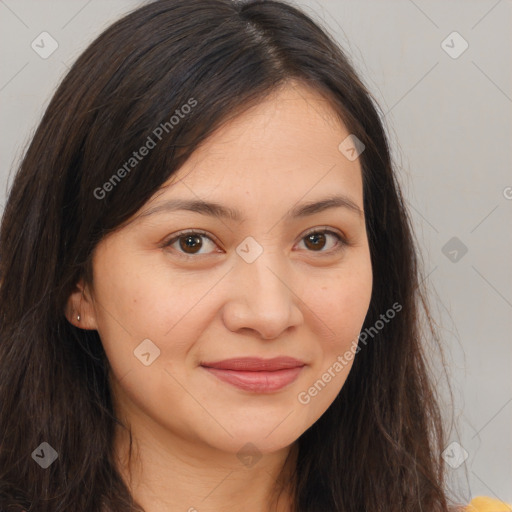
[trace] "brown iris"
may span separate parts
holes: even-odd
[[[320,249],[324,247],[326,239],[326,237],[324,233],[314,233],[307,235],[305,238],[305,243],[308,248],[313,249]],[[319,245],[320,243],[321,247]]]
[[[200,250],[202,243],[201,236],[197,235],[188,235],[180,237],[179,242],[181,249],[185,252],[191,254],[195,254],[196,250]]]

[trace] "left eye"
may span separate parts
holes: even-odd
[[[311,252],[316,252],[329,253],[341,249],[345,242],[342,236],[335,232],[330,230],[315,230],[305,235],[301,240]],[[179,234],[165,243],[165,247],[170,247],[185,255],[193,255],[204,254],[200,252],[204,245],[203,240],[205,240],[214,247],[216,244],[206,233],[198,231],[192,231]],[[333,238],[334,242],[327,249],[329,237]],[[178,247],[172,247],[176,245],[177,243]]]
[[[306,247],[313,250],[313,252],[331,252],[341,248],[344,245],[345,241],[342,236],[335,232],[328,230],[317,230],[311,232],[307,234],[302,238],[301,242],[304,241]],[[328,237],[333,237],[336,241],[333,247],[323,250],[327,244]]]

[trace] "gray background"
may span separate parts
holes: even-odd
[[[453,387],[456,425],[449,440],[460,443],[448,449],[448,472],[458,495],[467,498],[482,494],[512,502],[512,315],[511,235],[512,197],[511,148],[512,144],[511,0],[443,1],[410,0],[353,2],[336,0],[321,1],[296,2],[333,34],[349,54],[362,77],[381,106],[422,253],[424,278],[432,294],[433,311],[446,347],[448,373]],[[88,43],[120,15],[139,5],[141,1],[70,1],[0,0],[0,88],[2,136],[0,140],[0,212],[12,173],[57,84]],[[49,32],[60,46],[51,56],[43,60],[30,46],[43,30]],[[450,57],[463,48],[463,41],[448,35],[456,30],[470,47],[457,58]],[[467,452],[467,460],[459,466],[461,455]]]

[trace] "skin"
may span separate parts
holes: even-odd
[[[135,498],[149,512],[172,511],[267,511],[271,489],[291,449],[292,463],[298,437],[324,413],[339,392],[351,368],[352,360],[307,404],[299,403],[298,394],[308,390],[350,347],[359,334],[369,306],[372,286],[372,270],[364,217],[360,159],[349,161],[337,147],[350,134],[321,95],[292,81],[263,102],[222,126],[123,228],[101,241],[93,254],[93,287],[80,282],[68,302],[67,317],[77,328],[98,330],[112,369],[111,380],[116,414],[133,430],[134,456],[128,464],[126,432],[119,428],[115,444],[121,470]],[[269,358],[282,355],[291,356],[307,363],[295,381],[273,393],[256,393],[242,390],[221,381],[199,366],[200,362],[247,356]],[[141,215],[173,198],[210,200],[239,210],[245,219],[237,222],[188,211],[163,211],[149,215]],[[331,208],[307,217],[288,219],[284,216],[299,204],[322,199],[334,193],[345,195],[359,207],[361,214],[344,207]],[[201,236],[187,255],[178,240],[166,248],[162,245],[182,230],[204,230],[212,240]],[[159,356],[147,367],[133,353],[143,339],[150,339],[161,351]],[[235,250],[249,236],[263,248],[263,252],[253,263],[247,263]],[[346,246],[330,233],[308,245],[306,235],[314,228],[335,231],[349,239]],[[255,446],[261,458],[253,464],[236,456],[247,442]],[[292,510],[286,490],[276,508],[281,511]]]

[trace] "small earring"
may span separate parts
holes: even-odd
[[[80,322],[81,318],[80,314],[78,314],[77,317],[77,321]]]

